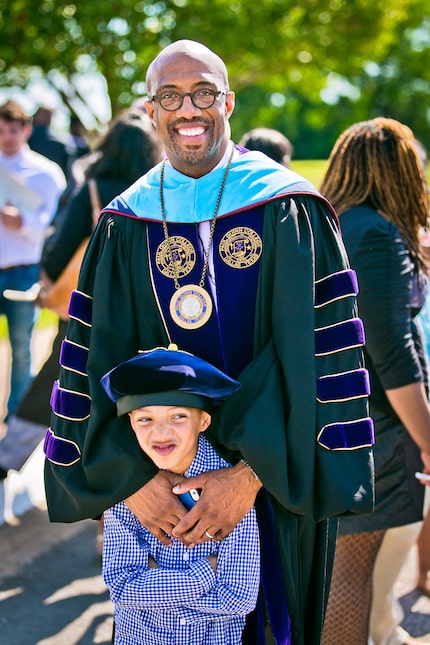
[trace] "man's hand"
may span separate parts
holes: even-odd
[[[192,478],[182,479],[180,483],[174,487],[173,492],[177,494],[185,492],[193,488],[202,489],[201,496],[194,506],[179,522],[172,531],[173,536],[190,547],[198,543],[206,542],[211,539],[221,540],[233,530],[254,504],[257,493],[262,485],[260,481],[256,479],[250,468],[241,462],[233,467],[204,473]]]
[[[21,215],[18,209],[14,206],[10,204],[5,204],[0,211],[0,217],[3,224],[6,229],[14,231],[19,230],[23,224],[23,220]]]
[[[166,471],[159,471],[149,482],[138,491],[128,498],[125,501],[129,509],[146,528],[161,542],[166,545],[171,545],[172,542],[166,534],[171,535],[172,530],[185,515],[187,511],[177,497],[172,492],[172,488],[178,483],[185,479],[179,475]]]

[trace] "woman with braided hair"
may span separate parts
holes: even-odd
[[[358,307],[366,332],[365,356],[371,384],[370,412],[375,424],[375,509],[373,513],[341,518],[331,587],[324,630],[323,645],[367,645],[372,587],[372,574],[377,553],[387,529],[413,523],[422,519],[424,486],[414,476],[416,471],[430,472],[430,411],[427,395],[427,372],[423,342],[415,318],[424,302],[427,270],[419,242],[419,228],[427,226],[429,209],[425,178],[411,129],[395,120],[380,117],[353,125],[340,135],[332,151],[321,187],[322,194],[330,200],[339,214],[342,234],[352,267],[357,273],[359,284]],[[407,636],[398,643],[416,643]]]

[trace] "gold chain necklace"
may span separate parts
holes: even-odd
[[[216,224],[216,220],[234,153],[234,146],[233,146],[224,174],[211,223],[210,232],[207,248],[204,252],[204,260],[201,278],[198,285],[189,284],[181,287],[179,283],[177,267],[173,258],[171,242],[168,232],[165,210],[164,195],[164,173],[167,160],[163,161],[160,174],[160,202],[164,236],[168,246],[171,264],[174,277],[175,292],[170,301],[170,313],[175,324],[185,329],[196,329],[202,327],[209,319],[213,310],[212,298],[204,287],[205,278],[208,270],[210,253]]]

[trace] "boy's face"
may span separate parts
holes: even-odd
[[[130,422],[140,447],[160,469],[164,469],[179,474],[183,474],[191,464],[196,453],[199,433],[205,431],[210,424],[211,418],[207,412],[194,408],[174,406],[146,406],[129,412]]]

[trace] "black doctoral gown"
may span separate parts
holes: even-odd
[[[252,339],[249,359],[242,365],[239,357],[231,369],[243,387],[215,413],[207,437],[233,464],[243,456],[256,471],[271,502],[294,645],[318,645],[328,593],[338,515],[368,512],[373,504],[372,423],[368,417],[367,402],[368,387],[362,363],[363,330],[356,311],[356,285],[338,231],[336,217],[320,196],[288,188],[282,193],[236,212],[222,213],[226,229],[238,227],[253,229],[256,207],[260,212],[262,251],[258,257],[253,306]],[[145,213],[122,213],[108,207],[91,239],[76,292],[72,295],[69,326],[62,354],[59,382],[54,386],[52,423],[45,442],[46,461],[45,478],[50,520],[68,522],[95,516],[140,488],[156,473],[156,468],[139,449],[126,417],[121,419],[99,383],[102,374],[142,350],[177,342],[174,326],[165,322],[168,314],[154,283],[154,272],[147,271],[152,262],[151,227],[163,225],[145,219]],[[191,351],[181,334],[179,348]],[[270,569],[270,553],[264,566]],[[209,360],[202,348],[201,357]]]

